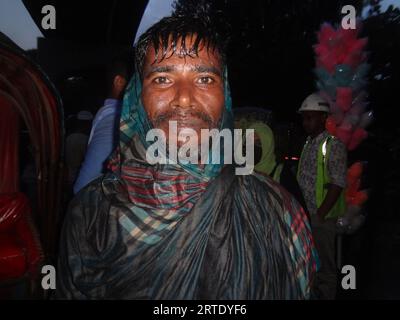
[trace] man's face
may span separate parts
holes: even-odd
[[[325,129],[325,124],[327,116],[327,114],[323,112],[319,111],[305,111],[303,112],[302,113],[302,121],[303,127],[307,134],[312,136],[313,135],[319,134],[321,132]]]
[[[219,56],[216,52],[202,47],[197,56],[192,57],[186,56],[180,56],[178,51],[170,57],[158,62],[153,63],[156,57],[154,48],[150,47],[147,52],[143,70],[142,103],[154,128],[162,129],[168,138],[169,130],[169,121],[177,121],[178,133],[187,128],[195,130],[199,138],[202,129],[208,129],[217,128],[224,109],[224,87],[222,75],[222,68]],[[186,40],[186,46],[190,47],[192,43],[189,36]],[[180,48],[179,40],[176,48]]]

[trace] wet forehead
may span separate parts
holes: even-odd
[[[195,52],[187,53],[182,53],[181,46],[181,40],[177,41],[175,53],[171,46],[170,42],[165,57],[161,57],[164,55],[163,49],[161,46],[156,54],[155,48],[152,45],[148,48],[145,59],[143,70],[145,74],[153,71],[166,72],[172,72],[184,67],[188,68],[192,71],[199,72],[209,72],[214,73],[220,77],[222,72],[221,59],[219,53],[211,47],[208,47],[201,43],[198,48],[197,55]],[[193,38],[187,38],[185,46],[189,50],[192,46]]]

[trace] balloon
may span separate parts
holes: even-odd
[[[329,80],[325,82],[318,80],[317,79],[316,85],[318,89],[318,90],[327,92],[330,95],[334,97],[336,93],[336,88],[334,84],[334,81],[331,77]]]
[[[373,111],[369,111],[362,114],[362,115],[360,119],[359,126],[361,128],[365,128],[369,126],[372,122],[374,118],[373,115]]]
[[[340,37],[343,42],[348,43],[357,39],[357,35],[359,31],[359,28],[351,29],[347,29],[339,28],[337,32],[338,36],[339,37]]]
[[[332,52],[329,52],[323,55],[320,55],[318,59],[317,60],[318,64],[324,68],[331,74],[333,74],[335,67],[336,61],[334,56]]]
[[[347,65],[341,64],[340,64],[336,66],[335,71],[335,83],[337,87],[345,87],[349,86],[352,80],[353,73],[351,67]]]
[[[318,41],[321,43],[328,43],[335,37],[336,33],[335,29],[328,23],[323,23],[323,24],[321,27],[320,32],[318,32]]]
[[[363,205],[368,198],[368,196],[366,192],[364,191],[359,191],[354,198],[353,202],[354,204],[359,206]]]
[[[367,38],[360,38],[362,39],[357,39],[349,44],[349,52],[359,52],[361,53],[364,49],[367,44],[368,40]]]
[[[366,91],[362,91],[354,98],[353,102],[354,106],[356,104],[364,103],[367,99],[368,97],[368,93]]]
[[[348,113],[353,116],[357,116],[358,118],[359,121],[360,119],[360,115],[364,112],[366,105],[366,103],[362,103],[356,104],[353,103],[353,106],[349,109]]]
[[[348,149],[351,151],[355,149],[362,141],[368,137],[368,133],[362,128],[357,128],[353,133],[351,137],[350,141],[348,145]]]
[[[356,115],[353,115],[348,112],[345,116],[343,120],[344,123],[349,123],[352,127],[353,129],[359,123],[360,117]]]
[[[363,63],[358,67],[356,71],[352,77],[351,82],[351,87],[356,91],[366,86],[367,82],[367,77],[370,67],[367,63]]]
[[[339,125],[342,123],[344,116],[344,114],[342,110],[337,106],[335,102],[334,102],[329,98],[325,98],[325,96],[321,95],[321,96],[329,102],[330,106],[330,111],[331,115],[334,119],[336,124]]]
[[[336,90],[336,103],[339,108],[343,111],[346,112],[350,109],[352,102],[352,89],[348,87],[337,87]]]
[[[335,135],[336,131],[336,123],[333,117],[331,116],[329,116],[326,121],[326,125],[325,125],[327,130],[331,135]]]
[[[352,198],[354,198],[360,186],[361,182],[360,178],[353,177],[351,176],[347,176],[347,179],[348,185],[345,192],[345,196],[347,200],[348,201],[345,201],[350,203]]]
[[[349,127],[345,124],[342,124],[341,126],[337,128],[336,132],[336,136],[347,146],[352,136],[351,127]]]
[[[331,75],[323,68],[316,68],[314,72],[319,80],[320,81],[323,83],[326,83],[331,77]]]
[[[349,54],[343,59],[343,63],[350,66],[353,69],[355,69],[357,65],[358,65],[363,61],[363,57],[361,53],[362,52],[354,52]]]
[[[341,125],[343,121],[344,117],[344,116],[343,112],[339,109],[341,111],[334,113],[332,113],[332,117],[334,118],[335,122],[337,125]]]
[[[361,175],[363,171],[363,165],[360,161],[356,162],[349,168],[347,172],[349,178],[350,177],[355,178],[359,178]]]
[[[336,91],[335,87],[336,87],[335,83],[335,79],[324,69],[326,68],[319,67],[321,68],[316,68],[314,71],[317,77],[317,88],[322,91],[326,91],[330,96],[334,96]]]

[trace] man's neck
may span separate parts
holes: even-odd
[[[311,139],[314,139],[326,131],[325,129],[321,130],[320,130],[315,133],[311,134],[310,135]]]

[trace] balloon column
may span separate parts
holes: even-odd
[[[316,54],[316,66],[315,73],[317,78],[316,85],[321,94],[330,104],[331,115],[328,119],[326,125],[327,130],[333,135],[337,136],[346,146],[349,150],[353,150],[369,135],[365,129],[373,121],[373,115],[372,111],[366,111],[367,103],[366,101],[367,95],[365,88],[367,84],[367,76],[370,66],[366,63],[367,55],[364,50],[367,43],[367,38],[358,38],[358,34],[360,30],[360,24],[358,21],[356,29],[344,29],[340,27],[336,30],[328,23],[323,24],[318,34],[319,43],[314,46],[314,50]]]
[[[331,113],[326,122],[327,131],[341,140],[350,151],[355,149],[368,135],[366,128],[373,120],[373,111],[367,111],[367,94],[365,90],[367,83],[367,76],[369,69],[365,49],[367,42],[367,38],[358,38],[360,30],[360,24],[358,20],[356,29],[333,28],[330,24],[324,23],[318,33],[318,39],[319,43],[314,46],[316,57],[316,66],[315,70],[316,84],[320,94],[329,102]],[[348,170],[346,195],[347,211],[343,218],[338,220],[338,226],[347,233],[351,233],[361,225],[363,217],[360,213],[362,205],[367,199],[367,192],[359,190],[360,186],[360,178],[364,167],[360,162],[356,162]]]

